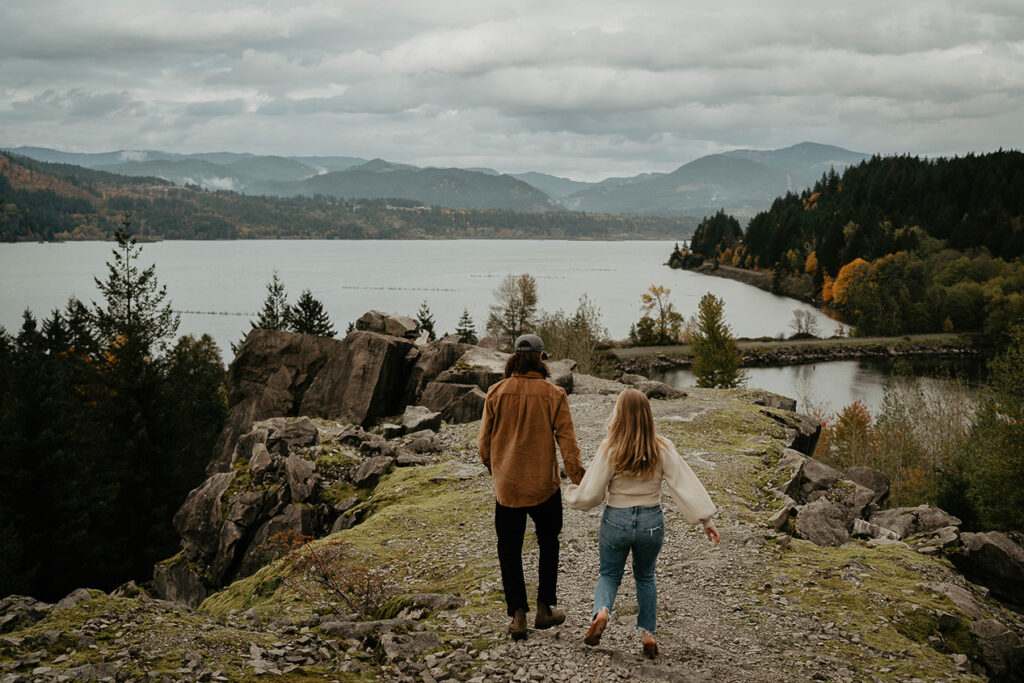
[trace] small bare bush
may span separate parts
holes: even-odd
[[[315,544],[304,543],[290,550],[284,559],[286,570],[284,585],[295,597],[308,603],[321,612],[341,613],[346,612],[372,619],[382,617],[390,601],[401,593],[402,580],[409,568],[404,553],[384,563],[369,563],[343,540],[326,540]],[[295,541],[293,537],[280,540],[286,545]]]

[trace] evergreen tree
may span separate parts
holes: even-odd
[[[697,325],[691,341],[691,348],[693,356],[693,370],[699,387],[711,387],[732,388],[741,385],[745,380],[745,374],[740,369],[741,354],[728,326],[724,323],[723,301],[710,293],[705,293],[699,304]]]
[[[435,321],[426,301],[424,299],[417,313],[417,320],[420,330],[427,332],[430,340],[436,339],[434,327]]]
[[[105,281],[93,278],[105,301],[105,305],[95,307],[95,318],[101,341],[109,345],[119,339],[129,341],[141,351],[149,353],[155,345],[163,349],[176,332],[181,319],[165,301],[167,294],[166,288],[158,285],[154,265],[141,270],[137,263],[141,250],[131,232],[131,214],[127,212],[123,216],[121,224],[114,234],[118,246],[113,250],[114,260],[107,263],[108,275]]]
[[[251,323],[253,328],[276,330],[282,330],[287,329],[289,320],[290,308],[287,302],[287,296],[285,288],[279,277],[277,270],[274,269],[272,279],[267,285],[267,295],[257,320]]]
[[[1009,331],[1009,345],[989,363],[990,383],[987,396],[977,414],[968,443],[968,454],[960,464],[959,472],[968,480],[967,496],[979,518],[978,528],[989,530],[1024,531],[1024,324],[1018,324]]]
[[[297,302],[290,310],[288,326],[290,331],[302,334],[309,334],[328,337],[334,337],[336,332],[320,301],[314,298],[310,290],[306,288],[301,294]]]
[[[476,344],[478,341],[475,325],[469,313],[468,309],[464,309],[455,330],[455,334],[460,335],[464,343],[471,344]]]

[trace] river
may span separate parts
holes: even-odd
[[[369,308],[414,316],[424,300],[432,310],[439,333],[454,329],[464,308],[482,330],[496,285],[508,274],[531,273],[537,280],[541,309],[573,311],[584,293],[601,309],[603,321],[613,339],[625,338],[639,314],[640,295],[652,284],[667,286],[677,310],[687,316],[694,314],[701,296],[710,291],[723,299],[726,319],[736,336],[753,337],[788,335],[794,310],[810,311],[823,335],[832,334],[836,323],[809,305],[730,280],[664,267],[673,244],[660,241],[539,241],[535,240],[361,241],[267,240],[263,241],[167,241],[142,245],[140,262],[156,265],[157,276],[181,316],[180,334],[212,334],[230,361],[230,343],[242,339],[266,296],[266,285],[276,268],[293,301],[307,287],[321,301],[339,333]],[[113,244],[105,242],[0,244],[0,326],[16,331],[26,307],[42,318],[73,295],[89,303],[100,298],[92,278],[105,276]],[[782,393],[824,397],[840,407],[853,398],[865,399],[872,405],[879,405],[885,372],[853,363],[831,363],[791,368],[761,368],[751,372],[750,384]],[[671,381],[686,384],[686,375],[677,375]]]

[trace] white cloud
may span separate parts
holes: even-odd
[[[0,45],[0,126],[8,144],[40,144],[78,150],[162,148],[174,151],[229,149],[262,153],[376,156],[419,164],[490,166],[502,171],[540,170],[591,178],[673,168],[699,155],[740,146],[767,148],[814,139],[867,152],[952,153],[1024,146],[1019,120],[1024,119],[1024,3],[1008,0],[918,0],[830,4],[791,0],[770,3],[748,0],[714,4],[651,0],[630,3],[584,0],[475,3],[398,0],[175,2],[132,3],[104,0],[43,3],[13,0],[5,11],[5,39]]]

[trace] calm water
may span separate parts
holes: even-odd
[[[782,367],[757,367],[745,369],[748,376],[747,386],[760,388],[796,399],[798,412],[812,412],[817,409],[827,414],[836,412],[858,400],[863,402],[873,415],[878,415],[882,406],[886,381],[895,369],[892,362],[872,360],[852,360]],[[983,385],[985,377],[984,361],[977,359],[951,361],[928,359],[902,363],[901,372],[913,374],[912,380],[926,391],[938,389],[948,382],[951,377],[960,378],[974,394]],[[658,379],[679,387],[693,386],[696,382],[693,373],[688,370],[675,370],[662,374]]]
[[[339,332],[370,308],[414,316],[424,299],[432,310],[438,331],[452,331],[465,307],[481,329],[498,282],[507,274],[530,273],[538,280],[540,307],[545,310],[575,310],[580,295],[585,294],[601,309],[604,323],[613,338],[624,338],[637,318],[640,294],[652,283],[672,289],[671,300],[686,317],[695,313],[700,297],[709,290],[724,299],[727,320],[737,336],[775,336],[786,332],[794,309],[812,311],[824,332],[831,333],[836,324],[810,306],[728,280],[670,269],[663,265],[671,251],[672,242],[601,242],[490,240],[425,241],[169,241],[143,245],[141,262],[156,264],[159,281],[166,285],[176,310],[229,313],[238,315],[182,314],[180,333],[211,333],[223,349],[244,335],[266,296],[265,287],[276,267],[293,302],[306,287],[322,302]],[[92,278],[105,276],[105,263],[111,256],[112,243],[75,242],[59,244],[0,244],[0,324],[9,330],[19,327],[22,312],[27,306],[41,317],[74,295],[87,302],[99,298]]]

